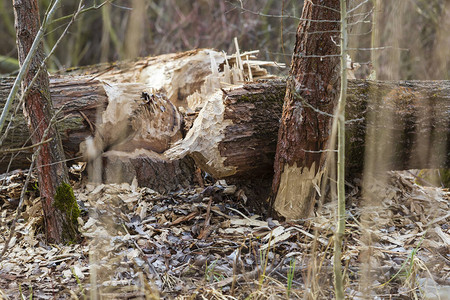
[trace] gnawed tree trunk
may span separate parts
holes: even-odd
[[[97,112],[103,113],[110,102],[109,98],[116,92],[129,100],[138,102],[142,92],[152,93],[161,91],[177,108],[181,107],[185,110],[197,110],[213,92],[224,84],[228,86],[234,83],[235,73],[240,72],[235,66],[237,60],[235,56],[227,56],[211,49],[198,49],[181,53],[167,54],[154,57],[141,58],[133,61],[123,61],[70,69],[66,73],[76,76],[52,76],[50,80],[52,97],[55,109],[59,109],[63,106],[63,114],[65,118],[60,124],[64,148],[68,156],[73,158],[79,150],[78,145],[87,137],[93,134],[96,128]],[[17,115],[14,120],[13,127],[2,146],[6,148],[19,148],[29,144],[25,134],[23,116]],[[265,65],[274,66],[273,62],[253,61],[256,51],[241,54],[245,59],[243,67],[245,76],[249,77],[248,73],[250,69],[253,79],[273,77],[264,69],[260,67]],[[0,109],[5,105],[1,101],[7,97],[12,85],[12,78],[0,78]],[[10,169],[27,167],[29,155],[18,154],[12,162]],[[0,159],[0,173],[6,172],[10,157],[2,155]]]
[[[168,54],[152,57],[147,57],[132,61],[123,61],[70,69],[65,74],[85,75],[90,74],[95,78],[111,83],[138,83],[146,85],[146,88],[155,91],[162,91],[175,106],[195,110],[204,100],[199,98],[206,97],[217,89],[232,84],[236,84],[236,73],[241,72],[241,77],[249,77],[249,70],[252,74],[254,81],[263,78],[267,79],[276,77],[267,73],[267,70],[260,66],[284,66],[284,64],[277,64],[265,61],[258,61],[254,55],[257,51],[252,51],[241,54],[241,61],[243,72],[236,67],[236,55],[227,56],[223,53],[210,49],[195,49],[187,52]]]
[[[98,156],[102,157],[104,169],[101,173],[105,182],[131,182],[136,177],[140,185],[150,187],[162,193],[176,189],[191,182],[194,171],[194,165],[192,159],[169,160],[161,154],[170,147],[172,143],[181,138],[181,116],[172,104],[161,94],[147,94],[153,99],[141,100],[142,93],[148,90],[147,85],[139,83],[109,83],[86,76],[59,76],[51,78],[51,93],[54,109],[62,108],[60,121],[58,126],[67,159],[88,160]],[[20,148],[31,143],[27,142],[29,137],[24,116],[19,113],[14,120],[12,129],[4,142],[4,148]],[[29,167],[32,148],[18,153],[14,152],[0,155],[0,173],[6,172],[11,161],[10,169]],[[2,79],[0,83],[0,96],[7,94],[12,83],[12,79]],[[86,152],[86,139],[91,141],[91,152]],[[0,110],[4,104],[0,103]]]
[[[204,157],[197,161],[213,162],[216,148],[225,164],[213,167],[211,163],[202,165],[205,170],[209,170],[214,177],[221,178],[231,177],[242,178],[264,175],[273,171],[273,160],[286,85],[285,81],[267,81],[224,90],[217,98],[211,98],[200,115],[223,104],[221,122],[212,122],[217,126],[226,123],[224,136],[212,147],[203,147],[200,141],[192,142],[192,137],[210,139],[219,134],[219,126],[209,130],[197,125],[185,140],[173,148],[177,155],[195,153]],[[347,129],[350,133],[348,140],[350,160],[348,166],[350,173],[361,172],[365,141],[365,132],[368,126],[366,116],[369,111],[380,109],[383,104],[396,117],[390,132],[408,132],[400,138],[393,136],[387,142],[390,146],[397,140],[401,145],[394,153],[392,170],[401,170],[415,168],[433,168],[449,166],[448,162],[443,161],[439,163],[421,162],[411,158],[416,143],[421,142],[416,129],[421,127],[423,132],[428,132],[432,127],[435,132],[445,133],[448,128],[450,81],[418,81],[382,82],[351,80],[349,84],[349,102],[346,106],[348,122]],[[108,96],[101,81],[82,76],[65,76],[50,79],[53,105],[57,110],[64,105],[61,115],[65,118],[58,124],[66,155],[70,158],[76,158],[80,143],[96,132],[96,109],[106,110],[108,102]],[[14,128],[5,142],[5,148],[17,148],[24,145],[29,136],[25,121],[21,115],[16,115]],[[134,91],[132,98],[138,101],[141,91],[147,87],[143,84],[115,84],[117,90],[123,89],[123,94],[132,94],[131,87]],[[27,168],[31,151],[17,155],[12,164],[17,168]],[[2,79],[0,83],[0,99],[7,92],[12,83],[11,79]],[[0,165],[0,174],[6,170],[6,155],[2,154]],[[189,113],[185,121],[193,123],[196,116]],[[439,143],[445,146],[448,139],[442,138]],[[199,148],[188,146],[195,143]],[[432,111],[421,116],[423,111]],[[0,110],[4,103],[0,101]],[[167,149],[172,146],[167,143]]]
[[[347,126],[346,163],[347,174],[351,177],[359,176],[363,171],[367,129],[376,126],[374,130],[382,130],[386,132],[385,149],[394,149],[386,159],[383,169],[398,170],[450,167],[450,81],[419,81],[381,82],[357,80],[349,81],[346,111]],[[276,143],[284,96],[286,91],[286,83],[282,81],[270,81],[264,83],[250,84],[228,90],[220,97],[210,99],[198,116],[184,140],[179,142],[166,152],[169,156],[179,157],[185,155],[191,155],[202,169],[207,170],[214,178],[227,178],[246,179],[271,176],[276,147]],[[393,116],[393,121],[380,128],[380,124],[366,118],[370,113],[383,110]],[[431,142],[431,151],[427,153],[417,152],[422,143],[429,144],[431,136],[435,136]]]
[[[122,61],[70,69],[64,74],[73,75],[91,75],[93,79],[97,79],[111,83],[137,83],[145,85],[147,89],[152,89],[155,91],[164,91],[168,99],[177,107],[188,107],[188,96],[201,89],[205,82],[207,76],[211,74],[211,59],[213,59],[219,64],[224,62],[225,58],[224,54],[210,49],[199,49],[190,51],[143,58],[136,60]]]
[[[365,145],[365,134],[368,127],[379,125],[368,123],[366,116],[372,111],[384,110],[394,116],[386,143],[386,147],[395,148],[390,165],[383,168],[395,170],[430,168],[450,168],[449,144],[450,124],[450,81],[421,81],[381,82],[353,80],[349,82],[349,92],[346,110],[348,122],[347,127],[347,173],[353,177],[359,175],[363,168]],[[172,156],[190,155],[194,157],[198,165],[216,178],[248,179],[254,177],[271,177],[273,173],[273,165],[278,131],[286,85],[285,81],[270,81],[226,89],[215,98],[211,98],[200,112],[200,118],[194,122],[195,115],[185,116],[187,123],[196,122],[185,138],[174,146],[167,144]],[[66,118],[58,124],[66,155],[69,159],[79,157],[79,144],[96,132],[96,109],[105,110],[109,99],[102,82],[81,76],[66,76],[51,79],[51,91],[53,104],[56,109],[65,104],[61,114]],[[426,135],[433,132],[434,136],[443,136],[434,141],[435,149],[444,149],[434,154],[443,159],[416,159],[418,154],[413,154]],[[29,136],[24,119],[18,114],[10,139],[5,142],[5,148],[14,148],[21,147]],[[123,94],[132,94],[131,85],[135,91],[132,99],[139,99],[141,91],[145,89],[145,85],[116,84],[117,90],[124,89]],[[26,168],[29,163],[30,153],[22,153],[13,160],[14,168]],[[0,80],[0,99],[12,84],[10,80]],[[9,156],[2,153],[0,161],[0,174],[5,171]],[[203,119],[214,118],[216,114],[216,120],[205,124]],[[214,139],[214,143],[206,144]],[[0,102],[0,108],[5,104]]]
[[[211,57],[205,49],[184,53],[163,55],[159,57],[141,59],[136,62],[122,62],[79,69],[75,73],[98,72],[87,76],[55,76],[50,79],[52,100],[56,109],[61,107],[64,118],[59,124],[65,152],[70,160],[79,157],[79,144],[90,136],[94,136],[95,152],[108,151],[102,155],[105,168],[103,175],[104,180],[131,182],[135,175],[140,185],[151,187],[162,192],[176,188],[192,179],[192,161],[169,160],[162,152],[170,147],[172,155],[179,157],[186,153],[195,158],[197,164],[217,178],[241,179],[258,178],[271,178],[273,174],[273,162],[286,85],[283,81],[270,81],[216,90],[216,94],[207,91],[203,101],[207,101],[200,113],[200,117],[185,139],[174,148],[170,145],[179,138],[178,129],[171,129],[170,134],[160,133],[151,136],[152,142],[143,139],[148,148],[140,151],[138,140],[132,141],[133,147],[127,144],[129,134],[135,136],[132,120],[139,119],[138,108],[146,102],[140,99],[142,92],[155,90],[155,86],[166,88],[173,86],[192,94],[173,100],[177,104],[187,103],[192,110],[198,104],[202,105],[197,93],[213,89],[213,84],[217,77],[204,77],[210,69]],[[365,117],[370,110],[375,110],[386,101],[393,104],[388,108],[397,119],[393,121],[392,135],[386,145],[393,145],[399,140],[403,146],[397,147],[392,160],[396,163],[390,169],[426,168],[450,165],[447,160],[443,165],[434,160],[417,160],[412,158],[411,151],[421,139],[415,128],[423,128],[422,132],[445,133],[448,127],[448,97],[450,90],[448,81],[426,82],[422,81],[390,82],[349,81],[348,119],[357,119],[346,126],[349,131],[347,170],[353,177],[362,169],[366,127],[375,124],[367,124]],[[2,148],[18,148],[23,146],[29,136],[23,116],[17,115],[14,127]],[[28,168],[30,152],[23,151],[13,161],[12,168]],[[5,99],[12,84],[11,79],[0,79],[0,99]],[[165,121],[169,129],[178,118],[170,113],[174,107],[167,106]],[[10,157],[0,150],[0,173],[5,172]],[[122,123],[122,134],[107,136],[103,128],[114,128]],[[108,111],[116,112],[119,107],[121,118],[108,118]],[[184,116],[186,124],[192,123],[195,114],[189,113]],[[431,111],[430,120],[424,120],[422,112]],[[440,139],[439,145],[445,145],[447,139]],[[103,115],[97,121],[97,110]],[[254,78],[259,69],[252,69]],[[166,76],[156,76],[163,70]],[[179,69],[190,73],[185,76]],[[157,179],[148,174],[158,174]],[[97,129],[102,135],[94,135]],[[160,183],[163,177],[167,184]],[[218,78],[222,83],[226,78]],[[5,105],[0,101],[0,109]],[[146,173],[141,170],[154,170]],[[184,170],[180,174],[175,170]],[[143,119],[151,120],[143,115]]]
[[[330,0],[325,2],[317,0],[305,1],[302,14],[302,19],[297,30],[296,42],[289,76],[278,138],[274,167],[274,175],[270,203],[274,213],[290,219],[297,219],[309,216],[319,194],[325,162],[327,144],[330,136],[332,118],[328,115],[333,114],[337,101],[338,80],[339,76],[338,68],[339,62],[338,53],[340,18],[339,9],[340,5],[339,0]]]
[[[190,154],[201,168],[216,178],[227,178],[248,179],[254,177],[272,177],[273,171],[273,163],[276,146],[277,136],[286,86],[285,82],[279,81],[270,81],[265,83],[249,84],[240,87],[217,91],[205,104],[193,123],[185,138],[169,149],[165,154],[170,157],[182,157]]]
[[[192,179],[193,164],[192,159],[170,160],[161,155],[174,141],[181,138],[181,119],[176,108],[181,106],[181,110],[194,110],[204,102],[206,98],[223,84],[229,85],[235,83],[235,78],[251,77],[255,79],[263,77],[272,77],[260,65],[273,65],[273,62],[255,61],[255,51],[240,54],[247,58],[243,64],[244,73],[236,66],[237,58],[209,49],[200,49],[186,52],[143,58],[133,61],[127,61],[72,69],[68,73],[89,75],[89,77],[67,77],[64,83],[62,77],[53,79],[54,87],[52,92],[58,99],[65,98],[55,106],[63,106],[65,119],[61,121],[65,151],[71,158],[81,153],[88,159],[99,165],[103,162],[103,181],[132,181],[135,176],[141,186],[149,186],[161,192],[166,192],[184,185]],[[4,146],[11,148],[19,148],[25,143],[26,137],[13,134]],[[14,159],[12,167],[27,167],[26,155]],[[0,162],[1,171],[6,170],[9,159],[2,158]],[[145,100],[140,99],[144,91],[149,99]],[[13,126],[20,127],[20,117]],[[233,76],[238,72],[242,76]],[[77,147],[81,143],[81,152]],[[83,142],[90,135],[94,136]],[[94,181],[101,180],[95,176]]]
[[[55,125],[51,123],[53,109],[49,89],[49,80],[45,66],[37,77],[37,79],[26,96],[24,104],[24,114],[27,119],[32,141],[35,145],[51,137],[49,142],[42,145],[39,154],[36,159],[36,163],[41,201],[43,208],[46,236],[49,243],[72,242],[76,240],[77,232],[77,218],[79,214],[79,210],[71,188],[69,184],[66,163],[60,137]],[[37,0],[13,0],[19,61],[22,66],[39,30],[39,13]],[[44,59],[43,45],[41,42],[33,57],[28,71],[22,83],[22,91],[30,86],[32,79],[38,72],[40,66]],[[48,135],[44,135],[48,129]]]
[[[161,154],[166,150],[176,141],[182,139],[182,117],[172,103],[163,94],[142,92],[142,84],[115,84],[105,86],[108,96],[108,104],[102,114],[101,124],[97,124],[95,135],[80,144],[80,150],[86,159],[94,165],[99,164],[103,165],[102,171],[97,170],[96,176],[100,177],[95,180],[109,182],[126,182],[131,183],[135,177],[140,186],[146,186],[163,193],[187,186],[191,183],[194,172],[194,164],[191,158],[183,158],[179,160],[170,160]],[[138,98],[143,95],[143,99]]]

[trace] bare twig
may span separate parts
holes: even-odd
[[[98,5],[96,5],[83,9],[80,11],[73,14],[67,15],[60,18],[56,19],[51,22],[51,24],[68,19],[68,18],[72,18],[76,15],[90,11],[99,9],[105,5],[106,4],[111,2],[108,0],[109,1],[105,1]]]
[[[300,21],[304,21],[320,23],[337,23],[341,21],[333,20],[311,19],[306,19],[293,16],[289,15],[280,15],[266,14],[259,12],[255,12],[250,10],[243,7],[241,7],[241,10],[252,14],[265,17],[282,18],[291,18]]]
[[[355,11],[361,7],[369,1],[370,0],[364,0],[354,7],[352,9],[348,10],[347,14],[351,14],[354,10]]]
[[[329,117],[334,117],[334,115],[320,110],[321,109],[318,109],[309,103],[300,95],[299,90],[295,88],[292,81],[291,82],[291,91],[296,98],[300,99],[302,104],[306,105],[307,107],[311,109],[315,112]]]
[[[34,148],[35,147],[42,145],[51,141],[54,138],[50,138],[46,140],[36,144],[24,147],[0,150],[0,154],[3,153],[12,153],[29,150]]]

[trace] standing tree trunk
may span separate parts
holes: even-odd
[[[311,0],[304,3],[302,19],[297,30],[296,41],[285,98],[278,138],[274,168],[275,172],[272,187],[270,202],[274,214],[284,216],[288,219],[297,219],[306,217],[310,214],[315,202],[324,170],[325,151],[330,134],[333,111],[337,102],[339,75],[338,69],[339,65],[339,31],[340,27],[339,0]]]
[[[46,234],[48,242],[55,243],[74,241],[77,233],[77,219],[79,212],[72,190],[68,182],[68,175],[62,146],[59,134],[54,124],[51,123],[53,108],[49,90],[49,80],[45,66],[40,72],[25,98],[23,110],[27,120],[33,144],[36,144],[51,137],[51,141],[42,145],[36,161],[40,194],[44,215]],[[40,27],[38,4],[36,0],[13,0],[19,61],[22,65],[31,47]],[[33,57],[27,74],[22,83],[23,92],[30,85],[33,78],[37,73],[44,58],[43,46],[41,42]]]

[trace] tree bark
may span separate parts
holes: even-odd
[[[349,80],[348,100],[346,108],[348,122],[346,128],[348,133],[347,144],[347,172],[356,176],[362,172],[367,127],[378,126],[365,117],[372,112],[379,110],[387,111],[395,117],[387,131],[391,132],[386,141],[386,147],[396,147],[390,162],[386,161],[385,169],[397,170],[431,168],[450,168],[450,156],[444,152],[432,154],[438,157],[448,159],[415,159],[418,153],[414,154],[424,134],[431,134],[444,137],[435,140],[436,149],[450,149],[450,137],[445,133],[450,132],[448,121],[450,117],[449,101],[450,81],[413,81],[391,82]],[[211,147],[188,148],[190,144],[203,145],[198,141],[192,141],[188,138],[172,147],[173,155],[192,154],[201,158],[196,161],[215,178],[232,178],[241,179],[272,176],[277,137],[286,87],[285,81],[269,81],[262,83],[249,84],[227,90],[220,96],[224,105],[222,120],[217,125],[227,123],[223,131],[224,135]],[[64,106],[61,114],[65,117],[59,124],[59,130],[67,159],[73,159],[80,155],[79,146],[87,137],[94,134],[97,127],[96,116],[97,109],[105,110],[108,103],[108,97],[100,81],[81,76],[65,76],[51,78],[51,91],[53,106],[57,109]],[[21,115],[17,115],[14,123],[14,127],[4,144],[6,148],[19,148],[26,144],[29,134],[26,128],[26,122]],[[196,126],[189,135],[195,140],[201,138],[212,140],[218,133],[218,127],[211,130]],[[29,165],[30,151],[23,151],[13,161],[13,168],[25,168]],[[0,83],[0,99],[7,92],[12,83],[10,79],[2,79]],[[10,157],[2,153],[0,161],[0,173],[5,172]],[[190,114],[185,117],[185,123],[194,123],[196,115]],[[145,85],[136,85],[136,99],[141,89],[145,89]],[[217,159],[224,163],[213,168],[211,162]],[[117,89],[129,90],[131,86],[118,84]],[[215,148],[221,157],[214,158]],[[0,101],[0,110],[4,103]]]
[[[296,40],[278,136],[277,148],[274,166],[274,175],[270,200],[270,204],[274,214],[281,215],[290,219],[296,219],[308,217],[315,203],[324,170],[327,144],[329,139],[332,119],[329,115],[333,113],[337,102],[339,54],[339,31],[340,27],[339,0],[331,0],[325,1],[314,0],[305,1],[302,14],[303,21],[298,25]]]
[[[61,134],[66,155],[72,158],[79,152],[78,144],[95,131],[97,110],[102,114],[111,100],[109,94],[119,94],[137,102],[144,91],[151,93],[162,91],[173,104],[177,108],[181,107],[186,110],[195,110],[205,102],[213,91],[221,87],[221,82],[233,83],[232,75],[239,71],[236,65],[236,57],[226,57],[223,53],[208,49],[198,49],[181,53],[176,53],[117,62],[69,69],[65,73],[78,76],[53,76],[51,80],[52,87],[51,94],[54,100],[55,109],[65,105],[63,110],[65,118],[62,122]],[[21,116],[16,116],[13,128],[3,144],[5,148],[19,148],[25,146],[27,136],[20,133],[26,132],[21,127],[24,123]],[[10,155],[0,156],[0,172],[2,173],[10,169],[27,167],[29,152],[24,151],[16,155],[9,169]],[[253,61],[253,54],[249,54],[251,60],[244,63],[244,71],[251,70],[254,79],[268,76],[267,71],[259,66],[265,65],[274,66],[273,62]],[[0,79],[0,100],[10,89],[10,79]],[[211,72],[211,65],[215,65],[219,69]],[[5,104],[0,102],[0,109]],[[228,64],[224,63],[227,58]]]
[[[436,168],[450,168],[450,97],[450,81],[419,81],[381,82],[357,80],[349,81],[346,110],[346,129],[347,133],[346,144],[346,168],[348,176],[354,178],[362,174],[364,164],[366,141],[366,133],[369,128],[387,133],[379,151],[385,160],[381,169],[398,170]],[[220,104],[210,101],[200,113],[184,140],[172,147],[166,154],[177,157],[189,154],[194,158],[199,166],[216,178],[227,178],[246,179],[272,176],[278,129],[286,87],[286,83],[282,81],[272,81],[264,83],[251,84],[225,91],[222,102],[224,106],[221,114],[213,118],[210,112]],[[368,116],[380,111],[389,114],[392,119],[390,123],[381,124]],[[419,151],[424,145],[428,146],[426,151]],[[211,123],[205,122],[208,116]]]
[[[88,76],[57,76],[50,79],[53,105],[56,110],[62,108],[59,129],[66,157],[72,161],[89,159],[86,154],[86,139],[91,137],[94,145],[95,156],[101,156],[104,169],[100,173],[103,181],[112,183],[131,182],[136,177],[140,186],[146,186],[164,194],[180,187],[186,187],[192,180],[194,165],[192,159],[169,160],[161,154],[170,147],[172,143],[181,138],[181,117],[173,105],[161,93],[154,96],[160,103],[151,103],[155,110],[150,115],[144,108],[148,106],[141,98],[142,92],[148,90],[146,84],[134,83],[106,83]],[[4,143],[4,148],[11,149],[30,145],[26,121],[22,114],[17,114],[13,122],[13,128],[9,133]],[[32,149],[19,152],[3,152],[0,148],[0,173],[17,168],[28,168]],[[2,79],[0,83],[0,98],[9,92],[12,79]],[[147,135],[141,128],[148,130],[152,133]],[[5,104],[0,101],[0,109]]]
[[[36,82],[25,97],[24,110],[31,136],[32,143],[36,144],[51,137],[49,142],[42,145],[36,162],[41,201],[43,208],[46,235],[48,242],[53,243],[67,242],[76,240],[77,228],[76,212],[79,212],[77,205],[70,187],[65,188],[68,183],[68,175],[61,140],[57,129],[51,122],[53,110],[49,89],[49,80],[45,66],[38,75]],[[39,29],[39,13],[37,0],[13,0],[19,59],[20,65],[24,62]],[[39,67],[44,59],[43,45],[41,43],[32,60],[29,70],[22,83],[22,91],[30,85],[33,78],[38,72]],[[49,126],[48,135],[44,136]],[[65,210],[64,207],[71,208]]]
[[[103,83],[90,77],[78,76],[53,76],[50,80],[50,94],[54,109],[58,110],[62,108],[61,115],[58,121],[58,129],[62,142],[66,157],[72,159],[79,156],[79,145],[89,136],[94,134],[97,124],[97,120],[96,115],[98,110],[102,111],[106,108],[108,101],[108,97],[104,88]],[[30,145],[27,123],[23,114],[16,114],[12,123],[12,127],[3,144],[5,149],[15,149]],[[27,168],[31,159],[32,149],[18,152],[7,153],[0,155],[0,173],[19,168]],[[0,79],[0,99],[6,99],[13,82],[11,78]],[[0,102],[0,110],[3,109],[4,102]],[[5,130],[0,133],[3,135]]]
[[[376,125],[379,131],[380,127],[366,117],[374,111],[385,111],[394,117],[389,127],[385,126],[388,132],[385,148],[395,148],[391,158],[386,160],[384,169],[398,170],[430,168],[450,168],[450,155],[444,151],[449,149],[450,119],[450,81],[413,81],[389,82],[349,80],[348,100],[346,108],[348,122],[346,128],[348,133],[347,142],[347,172],[352,178],[361,174],[364,162],[367,129]],[[219,97],[224,105],[220,122],[215,122],[217,126],[227,124],[220,136],[218,127],[207,129],[203,126],[195,126],[184,140],[171,148],[174,156],[190,155],[196,158],[197,164],[216,178],[226,178],[247,179],[253,177],[272,177],[277,137],[286,87],[285,81],[268,81],[225,90]],[[73,159],[79,156],[79,145],[89,136],[94,135],[96,127],[96,109],[105,110],[108,103],[108,96],[105,91],[102,82],[81,76],[51,77],[51,94],[55,110],[63,106],[62,114],[64,118],[58,125],[67,158]],[[26,122],[21,115],[17,115],[14,124],[14,129],[5,142],[5,148],[18,148],[24,145],[29,137]],[[427,144],[431,133],[440,139],[434,138],[434,151],[430,151],[427,159],[423,158],[417,159],[419,146],[426,138]],[[13,161],[13,168],[27,168],[31,152],[23,151]],[[0,83],[0,99],[4,99],[3,95],[7,93],[12,81],[3,79]],[[1,153],[0,158],[0,173],[5,172],[10,157]],[[130,92],[130,84],[117,84],[116,89]],[[185,116],[185,123],[195,122],[195,115],[191,114]],[[219,136],[216,142],[209,146],[199,140],[212,140]],[[139,91],[146,86],[137,85],[135,98],[139,98]],[[215,160],[224,162],[215,166],[211,165]],[[210,110],[207,106],[200,114]],[[0,102],[1,109],[5,102]],[[214,102],[206,105],[215,106]]]

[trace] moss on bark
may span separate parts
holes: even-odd
[[[63,182],[58,187],[56,192],[54,205],[60,212],[64,216],[63,219],[66,222],[63,222],[62,235],[63,241],[69,242],[75,242],[78,232],[78,220],[77,220],[80,215],[80,210],[76,201],[72,187],[68,184]]]

